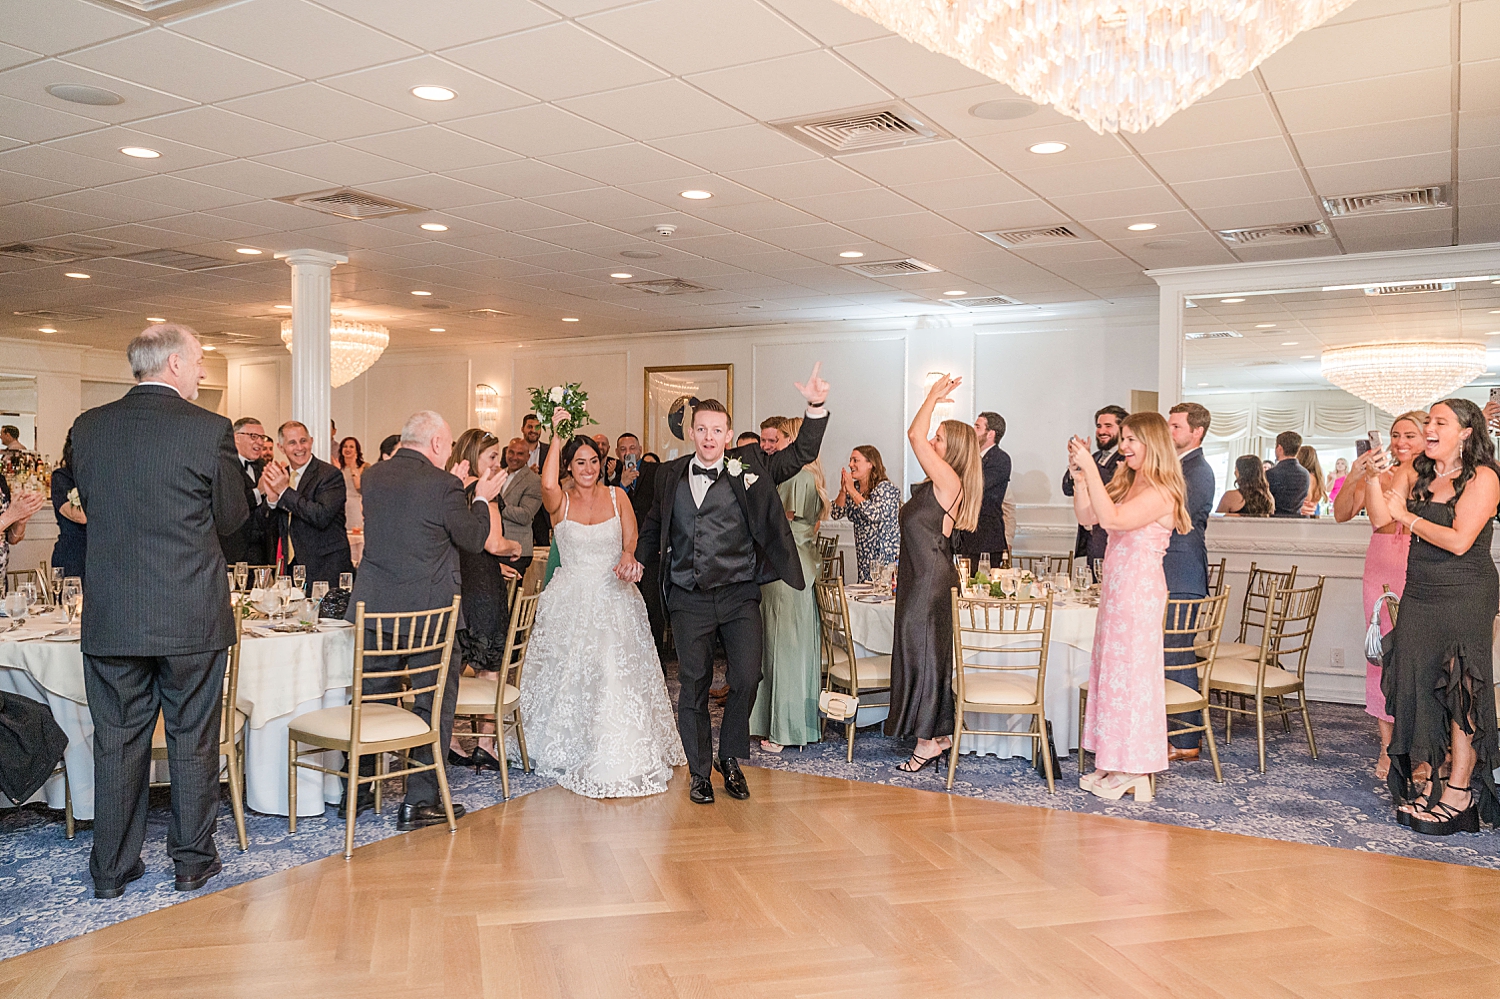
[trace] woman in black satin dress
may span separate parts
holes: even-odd
[[[890,711],[883,730],[887,736],[918,739],[914,752],[898,769],[912,773],[939,759],[951,746],[954,728],[953,657],[951,590],[960,583],[952,559],[950,535],[954,529],[973,530],[977,523],[983,488],[980,453],[973,427],[963,422],[944,420],[930,440],[926,436],[936,404],[952,402],[948,396],[962,379],[943,376],[932,387],[908,430],[909,443],[929,479],[913,487],[911,499],[900,512],[900,541],[891,672]]]

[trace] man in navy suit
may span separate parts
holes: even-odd
[[[974,426],[980,448],[983,480],[983,496],[978,524],[973,532],[956,532],[952,549],[958,554],[969,557],[976,563],[981,554],[989,554],[992,564],[998,566],[1007,547],[1004,503],[1012,470],[1011,457],[998,445],[1007,428],[1003,417],[991,410],[978,413]]]
[[[1118,449],[1122,423],[1128,414],[1121,406],[1107,405],[1096,412],[1095,434],[1096,448],[1093,457],[1100,471],[1102,482],[1108,484],[1121,460]],[[1086,557],[1091,565],[1094,560],[1103,560],[1107,546],[1107,532],[1099,524],[1087,529],[1080,524],[1075,543],[1075,557]],[[1065,497],[1074,496],[1074,483],[1070,468],[1063,474],[1062,491]]]
[[[1211,413],[1199,403],[1184,402],[1173,406],[1169,412],[1168,424],[1175,449],[1179,457],[1186,486],[1186,504],[1193,528],[1188,534],[1173,533],[1163,560],[1163,567],[1170,599],[1200,599],[1208,595],[1208,571],[1205,533],[1216,487],[1214,475],[1202,452],[1201,445],[1211,421]],[[1193,760],[1199,757],[1200,732],[1169,737],[1169,760]],[[1197,689],[1199,681],[1195,670],[1172,671],[1170,678]],[[1166,665],[1187,665],[1195,660],[1191,651],[1166,654]],[[1192,635],[1170,636],[1176,644],[1191,645]]]
[[[1274,500],[1276,517],[1299,517],[1309,492],[1311,481],[1310,473],[1297,461],[1297,454],[1302,444],[1302,437],[1294,431],[1285,431],[1277,435],[1275,447],[1276,463],[1266,471],[1267,484]]]

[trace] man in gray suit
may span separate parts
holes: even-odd
[[[454,444],[450,429],[440,415],[426,410],[409,417],[401,432],[401,446],[389,460],[370,466],[363,474],[362,485],[366,546],[346,617],[353,622],[359,601],[369,613],[425,611],[449,606],[460,591],[460,551],[498,553],[504,540],[500,512],[495,501],[507,477],[499,471],[477,481],[475,501],[468,502],[459,476],[442,470]],[[406,830],[448,821],[440,802],[435,771],[408,775],[405,801],[399,810],[397,829]],[[373,695],[398,690],[401,678],[381,676],[385,672],[438,663],[433,653],[417,657],[383,657],[366,659],[364,689]],[[440,708],[441,746],[450,744],[462,662],[455,644]],[[434,694],[429,692],[416,696],[414,710],[425,722],[431,722]],[[433,762],[429,746],[411,751],[418,763]],[[373,803],[373,789],[356,797],[356,810]],[[361,773],[374,775],[374,757],[363,757]],[[418,674],[411,679],[414,687],[432,683]],[[463,806],[454,803],[455,818],[464,814]],[[459,628],[465,627],[460,610]]]
[[[146,872],[141,857],[147,814],[151,744],[158,711],[164,716],[172,789],[168,844],[179,891],[197,890],[222,869],[213,839],[219,800],[219,734],[227,650],[236,637],[220,537],[238,530],[248,516],[243,478],[229,420],[192,404],[204,375],[201,346],[192,330],[172,323],[148,327],[126,347],[137,385],[120,400],[81,414],[72,428],[74,476],[94,536],[108,542],[91,546],[85,563],[89,592],[81,625],[85,685],[94,726],[95,816],[90,868],[97,898],[115,898]],[[171,446],[141,449],[126,442],[164,440]]]
[[[533,522],[542,506],[541,483],[540,475],[529,466],[530,447],[523,438],[517,437],[510,441],[504,452],[504,462],[508,475],[500,495],[504,505],[502,516],[504,537],[521,545],[521,555],[507,561],[519,572],[524,572],[531,562],[534,545]]]

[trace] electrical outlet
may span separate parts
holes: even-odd
[[[1331,650],[1331,666],[1335,669],[1345,669],[1345,650],[1342,648],[1335,648]]]

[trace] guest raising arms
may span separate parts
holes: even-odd
[[[1075,490],[1074,503],[1079,524],[1102,526],[1109,534],[1091,662],[1087,710],[1081,746],[1095,753],[1096,770],[1080,779],[1080,786],[1103,798],[1115,800],[1133,792],[1138,803],[1153,798],[1150,776],[1169,768],[1163,677],[1163,621],[1168,593],[1162,562],[1172,531],[1188,534],[1193,526],[1185,505],[1186,488],[1166,420],[1153,411],[1130,414],[1122,424],[1119,449],[1123,463],[1106,486],[1083,438],[1075,437],[1069,442],[1069,463],[1082,487]]]
[[[943,420],[930,440],[926,436],[936,405],[953,401],[948,397],[962,379],[944,375],[933,384],[907,431],[908,442],[929,479],[913,487],[911,499],[900,511],[900,548],[891,669],[890,712],[884,726],[885,735],[918,740],[912,755],[897,768],[908,773],[919,771],[951,749],[955,718],[952,682],[953,654],[951,591],[960,582],[952,560],[951,537],[953,530],[973,530],[978,521],[983,485],[979,448],[973,426],[956,420]]]
[[[1404,590],[1411,537],[1400,522],[1395,519],[1372,533],[1365,558],[1363,576],[1363,622],[1369,621],[1376,602],[1387,587],[1399,598]],[[1397,417],[1390,429],[1390,454],[1396,466],[1378,473],[1378,489],[1392,488],[1398,469],[1410,468],[1413,460],[1426,447],[1425,430],[1428,415],[1422,411],[1412,411]],[[1380,741],[1380,749],[1375,771],[1377,778],[1386,780],[1390,765],[1388,751],[1392,730],[1392,717],[1386,712],[1385,697],[1382,691],[1382,666],[1366,662],[1365,712],[1377,719]],[[1356,458],[1334,500],[1333,513],[1336,522],[1347,522],[1364,509],[1366,504],[1366,477],[1372,470],[1372,452],[1368,452]],[[1391,630],[1389,608],[1384,608],[1381,619],[1382,634]]]
[[[1398,806],[1398,819],[1423,835],[1448,835],[1457,831],[1478,832],[1480,820],[1500,824],[1500,805],[1492,772],[1500,763],[1493,684],[1492,630],[1500,597],[1500,579],[1490,553],[1494,519],[1500,504],[1500,481],[1483,412],[1471,401],[1453,398],[1431,406],[1423,451],[1407,466],[1397,470],[1390,489],[1380,490],[1373,465],[1365,470],[1366,502],[1372,525],[1379,529],[1397,520],[1411,533],[1406,583],[1382,680],[1388,711],[1394,716],[1388,782]],[[1433,769],[1418,798],[1414,796],[1413,768],[1426,762]],[[1446,780],[1438,773],[1446,758],[1450,762]]]
[[[1266,480],[1264,463],[1256,455],[1243,455],[1236,459],[1234,468],[1236,488],[1224,492],[1216,512],[1226,515],[1248,517],[1270,517],[1274,514],[1275,504]]]
[[[870,582],[877,566],[895,564],[898,558],[900,543],[900,492],[888,478],[880,452],[872,445],[858,445],[851,452],[847,467],[841,471],[841,487],[831,506],[831,519],[848,519],[854,528],[858,582]]]

